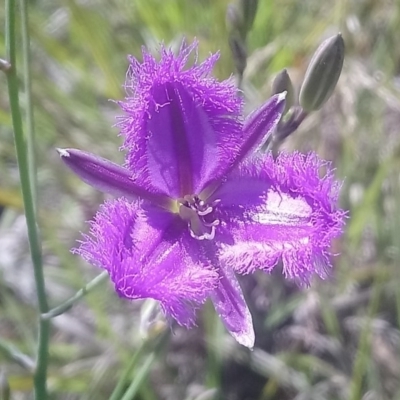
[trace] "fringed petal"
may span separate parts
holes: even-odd
[[[237,170],[229,179],[214,195],[220,202],[220,217],[224,222],[225,229],[232,238],[232,242],[221,245],[220,257],[223,262],[231,266],[236,272],[246,274],[258,269],[270,271],[282,260],[284,273],[288,277],[307,284],[314,272],[324,279],[331,265],[330,256],[331,241],[342,233],[346,213],[336,207],[339,188],[339,184],[334,178],[330,164],[321,160],[313,153],[306,155],[294,153],[280,155],[275,162],[270,154],[265,160],[253,161]],[[322,167],[326,170],[325,175],[320,177]]]
[[[172,316],[179,324],[189,327],[195,324],[195,310],[198,305],[203,303],[218,283],[218,273],[209,266],[197,263],[187,250],[187,243],[190,239],[186,227],[175,220],[175,216],[159,210],[149,205],[129,202],[124,198],[104,203],[90,224],[90,233],[84,236],[79,248],[74,250],[90,263],[107,270],[118,294],[122,297],[130,299],[152,298],[159,301],[166,314]]]
[[[161,46],[161,56],[159,62],[143,49],[143,63],[131,57],[125,86],[127,93],[126,99],[118,103],[125,113],[118,121],[117,125],[125,139],[123,148],[127,150],[127,167],[136,172],[139,179],[163,190],[165,194],[173,196],[182,196],[182,189],[197,192],[212,178],[216,171],[229,165],[241,139],[242,131],[241,117],[242,103],[232,80],[221,82],[209,76],[219,55],[212,55],[202,63],[197,63],[197,42],[189,46],[183,44],[177,56],[167,49]],[[188,60],[194,54],[194,65],[187,67]],[[187,182],[192,171],[192,189]],[[182,147],[182,137],[186,145]],[[172,166],[166,164],[172,160]],[[162,148],[164,152],[161,158]]]
[[[207,116],[202,108],[197,104],[181,83],[174,83],[168,82],[157,87],[153,87],[153,104],[149,105],[147,129],[149,139],[145,142],[146,150],[145,155],[147,159],[147,171],[152,184],[160,191],[174,198],[182,197],[189,193],[196,193],[215,173],[219,166],[216,135],[210,124]]]

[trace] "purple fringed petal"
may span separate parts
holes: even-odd
[[[324,279],[330,266],[330,248],[332,240],[341,234],[346,212],[336,208],[339,186],[333,175],[330,164],[321,160],[313,153],[306,155],[294,153],[280,155],[276,161],[269,155],[265,160],[244,166],[231,175],[229,180],[213,195],[221,200],[220,213],[232,236],[233,244],[221,245],[220,260],[229,265],[237,272],[246,274],[258,269],[269,271],[282,259],[285,276],[308,284],[311,274],[316,273]],[[321,166],[327,170],[325,176],[320,176]]]
[[[74,250],[90,263],[107,270],[118,294],[122,297],[134,299],[152,298],[158,300],[166,313],[176,319],[179,324],[189,327],[194,324],[195,308],[204,301],[217,284],[218,280],[218,273],[209,266],[196,263],[187,251],[187,243],[190,239],[187,228],[175,220],[176,216],[159,210],[149,205],[143,206],[139,202],[133,203],[122,198],[103,204],[91,223],[90,235],[85,235],[79,248]]]
[[[181,83],[167,83],[153,88],[153,102],[149,108],[149,118],[147,122],[147,128],[149,139],[146,143],[147,170],[151,181],[156,188],[172,197],[178,198],[190,193],[196,193],[215,173],[218,168],[218,156],[215,133],[208,121],[208,117],[203,110],[193,99]]]
[[[125,88],[129,97],[118,103],[126,115],[119,118],[118,125],[125,139],[123,148],[127,150],[127,167],[137,172],[138,179],[143,180],[143,184],[152,183],[166,194],[176,196],[197,192],[214,176],[215,172],[225,168],[229,165],[241,139],[242,127],[240,120],[242,102],[232,81],[219,82],[210,75],[219,54],[212,55],[202,63],[198,65],[196,55],[194,65],[186,67],[192,52],[197,50],[197,42],[189,46],[183,45],[177,57],[169,50],[162,47],[160,62],[144,50],[142,63],[131,57]],[[190,171],[192,175],[192,188],[189,187]]]
[[[218,287],[212,292],[211,297],[215,308],[219,316],[230,333],[239,343],[249,348],[253,348],[255,339],[254,331],[252,322],[252,318],[244,298],[242,291],[233,271],[230,267],[224,268],[220,267],[219,272],[220,277]]]
[[[141,198],[149,200],[162,207],[168,208],[171,200],[164,195],[150,192],[146,188],[139,185],[132,179],[132,174],[129,170],[118,165],[108,160],[87,152],[75,149],[57,149],[63,162],[83,181],[93,187],[103,192],[118,196],[124,196],[131,199]]]

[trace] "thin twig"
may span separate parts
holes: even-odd
[[[2,340],[0,340],[0,350],[10,359],[14,361],[21,366],[31,372],[33,372],[35,367],[35,362],[28,356],[19,351],[19,350],[12,345]]]
[[[60,305],[52,309],[48,312],[41,315],[41,320],[49,320],[62,314],[67,311],[78,301],[100,284],[108,278],[108,271],[104,271],[96,277],[91,281],[83,287],[73,296],[64,302]]]

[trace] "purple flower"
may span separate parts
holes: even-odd
[[[186,327],[194,325],[196,308],[210,296],[219,315],[234,338],[240,343],[251,348],[255,344],[252,319],[234,273],[247,274],[258,269],[269,272],[281,261],[285,277],[308,283],[314,273],[324,278],[331,265],[329,249],[332,239],[341,235],[345,213],[336,207],[339,185],[335,180],[329,163],[322,161],[314,154],[281,154],[277,159],[254,152],[275,128],[284,107],[284,94],[276,95],[242,122],[242,101],[231,81],[220,82],[209,76],[219,55],[212,55],[202,63],[197,63],[197,43],[182,46],[177,56],[163,46],[159,62],[144,50],[142,63],[131,57],[125,86],[128,97],[118,103],[125,115],[119,118],[118,125],[125,140],[123,147],[126,152],[126,165],[122,167],[92,154],[74,149],[59,150],[62,159],[81,179],[96,188],[120,197],[103,204],[91,223],[90,233],[84,236],[79,249],[73,250],[89,262],[107,270],[118,294],[129,299],[153,298],[159,301],[164,312]],[[194,66],[186,66],[195,52]],[[320,176],[321,165],[327,171],[324,177]]]

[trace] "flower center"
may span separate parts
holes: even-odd
[[[220,221],[213,216],[215,208],[219,201],[217,200],[211,203],[207,203],[199,198],[197,195],[187,195],[178,200],[179,210],[179,215],[183,220],[188,222],[189,231],[192,237],[198,240],[212,240],[215,235],[215,227],[219,225]]]

